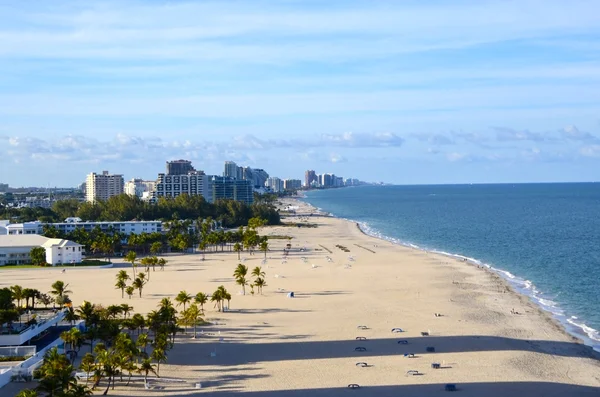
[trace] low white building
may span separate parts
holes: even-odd
[[[46,262],[52,265],[79,263],[82,261],[82,255],[84,252],[83,246],[77,243],[68,240],[58,239],[53,239],[38,235],[0,235],[0,266],[13,264],[16,265],[27,264],[31,263],[30,252],[34,247],[43,247],[46,251]]]
[[[84,222],[79,218],[67,218],[65,222],[57,223],[43,223],[39,221],[9,224],[0,224],[0,234],[19,235],[24,235],[43,234],[44,225],[55,227],[59,231],[66,234],[72,232],[76,229],[81,228],[88,232],[90,232],[97,227],[103,232],[107,232],[111,230],[122,233],[128,236],[133,233],[134,234],[162,232],[162,221],[133,221],[111,222]]]

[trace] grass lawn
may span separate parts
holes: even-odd
[[[87,266],[102,266],[107,265],[113,262],[107,262],[104,260],[85,260],[80,263],[76,264],[67,264],[52,266],[48,266],[42,267],[35,265],[10,265],[0,266],[0,270],[23,269],[32,269],[36,268],[40,269],[55,268],[67,268]]]

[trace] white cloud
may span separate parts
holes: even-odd
[[[337,163],[346,162],[347,160],[346,158],[339,154],[335,153],[331,153],[329,156],[329,161],[332,163]]]
[[[542,134],[532,132],[525,130],[517,130],[509,128],[503,127],[494,127],[493,130],[495,130],[497,140],[502,142],[509,141],[542,141],[546,139]]]
[[[569,140],[578,141],[596,142],[600,142],[599,138],[587,132],[581,131],[574,125],[570,125],[565,127],[560,131],[562,136]]]
[[[600,158],[600,145],[587,145],[589,146],[585,146],[580,149],[580,153],[582,156],[589,157],[595,157]]]

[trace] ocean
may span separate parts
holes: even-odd
[[[553,314],[569,332],[600,352],[600,239],[600,183],[557,183],[550,184],[431,185],[425,186],[366,186],[312,191],[306,192],[306,202],[334,216],[358,222],[365,233],[401,244],[466,258],[473,263],[488,266],[509,281],[513,288]]]

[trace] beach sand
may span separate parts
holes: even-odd
[[[166,364],[161,365],[160,376],[147,391],[139,380],[128,387],[118,385],[109,395],[123,396],[202,395],[228,396],[240,394],[266,397],[362,395],[367,396],[417,396],[446,395],[445,384],[455,384],[461,396],[600,396],[600,362],[594,351],[566,333],[552,318],[524,297],[513,292],[500,277],[488,271],[458,260],[397,245],[364,235],[354,223],[326,216],[313,216],[304,221],[288,216],[283,222],[316,223],[317,227],[264,227],[259,234],[292,236],[292,249],[286,262],[282,262],[282,251],[288,239],[271,239],[267,263],[262,266],[267,275],[264,295],[240,295],[231,274],[239,261],[235,252],[207,253],[204,262],[200,254],[169,256],[166,270],[153,272],[141,298],[121,299],[121,292],[114,287],[117,268],[131,268],[126,264],[116,264],[114,269],[69,269],[64,275],[58,269],[4,270],[0,271],[0,287],[16,284],[45,291],[58,279],[68,282],[73,302],[78,304],[85,300],[106,305],[128,302],[138,312],[146,313],[154,309],[163,297],[174,298],[179,291],[212,293],[222,283],[233,295],[230,311],[219,314],[210,303],[206,307],[206,317],[213,325],[200,328],[204,334],[193,340],[190,332],[179,336]],[[249,268],[260,266],[265,254],[241,254]],[[297,214],[315,212],[312,208],[298,201],[285,201],[300,206]],[[0,395],[13,395],[23,384],[9,384]],[[361,385],[360,390],[348,390],[349,383]],[[357,367],[356,362],[366,362],[369,367]],[[400,328],[405,332],[391,333],[392,328]],[[345,246],[350,252],[346,253],[335,245]],[[287,298],[288,291],[294,291],[295,298]],[[434,362],[440,364],[441,369],[431,369]],[[419,375],[406,374],[410,370],[418,371]],[[367,351],[355,351],[355,347],[364,347]],[[202,389],[194,388],[199,381]]]

